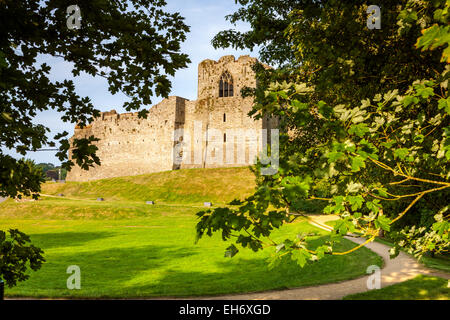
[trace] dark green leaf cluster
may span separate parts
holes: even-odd
[[[279,243],[267,243],[277,251],[272,265],[287,255],[303,266],[307,260],[317,260],[325,254],[347,254],[333,251],[333,243],[348,233],[359,233],[370,241],[382,232],[396,241],[393,254],[401,247],[419,256],[429,251],[448,254],[449,229],[447,209],[450,186],[450,132],[448,86],[450,71],[448,64],[448,2],[442,1],[419,2],[418,1],[382,1],[378,4],[382,11],[382,27],[379,31],[366,28],[367,14],[365,1],[300,1],[292,4],[289,15],[277,15],[287,24],[283,36],[290,45],[286,56],[294,55],[296,62],[286,61],[289,66],[272,70],[255,66],[258,73],[258,87],[252,91],[255,101],[252,114],[256,119],[269,115],[281,118],[280,152],[280,169],[274,176],[257,176],[258,188],[255,194],[241,203],[239,209],[227,209],[235,213],[252,208],[251,216],[266,216],[273,209],[283,214],[282,224],[291,222],[305,213],[307,201],[323,201],[326,205],[321,208],[322,213],[339,216],[329,242],[322,248],[309,249],[304,235]],[[246,1],[235,17],[243,20],[255,10],[270,12],[266,7],[272,5],[275,12],[278,1]],[[209,229],[211,220],[202,219],[198,235],[204,230],[219,231],[229,223],[229,215],[223,215],[213,229]],[[271,44],[271,36],[260,33],[267,28],[255,20],[248,35],[257,34]],[[244,229],[229,228],[227,233],[244,231],[253,235],[257,222],[248,219]],[[260,235],[270,234],[272,230],[259,225],[265,232],[259,231]],[[229,38],[228,42],[243,45],[238,38]]]
[[[42,255],[44,251],[30,244],[30,237],[16,229],[11,229],[8,231],[9,237],[4,231],[0,231],[0,278],[4,280],[9,287],[15,286],[18,282],[27,280],[30,277],[26,270],[29,268],[34,271],[40,270],[42,264],[45,260]]]
[[[84,74],[106,78],[110,92],[114,94],[121,92],[130,99],[123,104],[126,110],[137,110],[146,105],[150,105],[152,96],[167,97],[171,89],[170,77],[190,62],[186,54],[180,53],[180,43],[185,41],[189,28],[179,13],[167,13],[162,9],[166,4],[165,0],[95,1],[79,1],[77,4],[81,11],[81,29],[72,29],[67,26],[67,9],[74,2],[63,0],[26,1],[2,0],[0,5],[0,196],[19,198],[32,195],[36,199],[44,180],[42,170],[29,161],[16,159],[3,153],[6,148],[25,156],[28,151],[35,151],[45,146],[55,146],[59,141],[59,151],[56,155],[63,162],[62,167],[68,170],[75,164],[86,170],[95,164],[100,165],[100,159],[96,155],[97,147],[92,143],[99,140],[92,136],[72,141],[72,161],[67,160],[70,146],[66,131],[50,138],[48,128],[34,121],[38,114],[47,110],[53,110],[62,114],[62,120],[84,127],[100,114],[89,98],[78,95],[73,81],[68,79],[54,81],[50,77],[50,65],[40,62],[48,56],[61,58],[74,77]],[[28,278],[25,273],[28,265],[33,270],[39,269],[43,260],[41,250],[31,245],[27,246],[28,236],[16,230],[10,230],[10,239],[6,239],[6,233],[0,230],[0,275],[10,287]],[[146,117],[148,110],[142,109],[139,113],[139,117]]]

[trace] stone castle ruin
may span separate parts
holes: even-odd
[[[268,119],[255,120],[247,115],[252,108],[253,98],[241,96],[241,89],[245,87],[256,87],[256,78],[251,66],[258,60],[248,56],[241,56],[236,60],[234,56],[225,56],[216,61],[206,59],[198,65],[198,99],[193,101],[177,96],[172,96],[151,107],[147,119],[139,118],[137,112],[118,114],[115,110],[104,112],[90,124],[83,128],[76,127],[73,138],[84,138],[92,135],[101,140],[96,143],[98,149],[97,154],[101,161],[101,166],[96,166],[86,171],[75,165],[67,176],[67,181],[87,181],[112,177],[136,175],[185,168],[203,168],[241,166],[253,164],[256,158],[263,150],[271,129],[277,127],[277,119]],[[70,148],[69,157],[73,154]]]

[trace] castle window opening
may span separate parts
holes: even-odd
[[[229,97],[233,96],[233,80],[229,72],[225,71],[222,75],[219,82],[219,97]]]
[[[223,122],[226,122],[226,115],[224,112],[223,117]]]
[[[226,142],[226,133],[224,133],[224,142]]]

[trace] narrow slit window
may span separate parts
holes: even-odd
[[[223,80],[221,79],[219,83],[219,97],[223,97],[224,92],[223,88],[224,84]]]
[[[223,117],[223,122],[226,122],[226,115],[224,112]]]
[[[226,142],[226,133],[224,133],[224,142]]]
[[[219,82],[219,97],[230,97],[234,95],[233,84],[233,80],[229,72],[225,71],[222,75]]]

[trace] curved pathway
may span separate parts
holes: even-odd
[[[193,299],[219,299],[232,300],[237,299],[242,300],[271,300],[275,299],[290,300],[334,300],[341,299],[345,296],[352,294],[368,291],[367,284],[370,275],[355,279],[334,283],[315,286],[281,290],[242,294],[195,298]],[[391,285],[411,279],[420,274],[440,277],[450,279],[450,273],[441,272],[427,268],[402,251],[395,259],[390,259],[389,254],[389,246],[376,242],[371,242],[365,246],[382,257],[384,261],[384,265],[381,271],[381,287],[385,287]],[[324,230],[330,231],[331,227],[324,224],[324,222],[332,220],[330,216],[309,216],[310,223]],[[353,237],[345,237],[345,238],[358,244],[363,243],[365,239]]]

